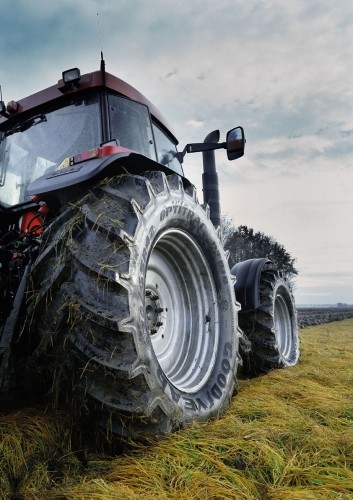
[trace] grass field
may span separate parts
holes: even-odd
[[[196,424],[159,442],[139,447],[115,458],[89,453],[75,454],[71,447],[71,432],[65,427],[65,415],[52,415],[32,410],[0,414],[0,490],[2,499],[98,499],[145,499],[256,499],[260,500],[353,499],[353,319],[301,330],[302,357],[298,366],[251,380],[240,380],[238,393],[225,415],[214,421],[203,424]]]

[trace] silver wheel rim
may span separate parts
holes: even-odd
[[[282,357],[286,360],[290,357],[292,349],[293,337],[293,333],[291,317],[289,309],[287,303],[284,298],[284,296],[277,292],[274,305],[274,321],[275,333],[278,345],[279,352]]]
[[[170,383],[183,392],[194,393],[204,386],[214,367],[218,348],[219,334],[219,323],[216,288],[207,259],[197,243],[184,231],[173,229],[163,233],[156,242],[152,250],[147,267],[145,287],[146,296],[145,300],[146,322],[154,352],[160,366]]]

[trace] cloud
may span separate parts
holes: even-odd
[[[190,120],[186,122],[186,125],[193,127],[199,129],[197,128],[202,128],[204,126],[204,122],[200,120]]]
[[[349,214],[353,213],[353,164],[352,155],[353,115],[353,11],[350,0],[342,0],[338,3],[319,0],[288,2],[280,0],[234,0],[179,2],[172,0],[74,0],[65,0],[55,3],[44,0],[2,0],[2,18],[12,20],[1,24],[0,43],[2,66],[1,83],[5,100],[16,99],[56,83],[64,69],[79,66],[82,73],[98,69],[100,52],[97,16],[99,11],[102,44],[108,70],[135,86],[156,105],[173,125],[182,147],[189,142],[201,142],[211,130],[220,129],[222,141],[226,131],[237,125],[244,125],[247,140],[245,156],[233,163],[227,162],[224,150],[216,153],[221,189],[221,205],[235,220],[272,235],[297,257],[304,281],[310,269],[324,280],[319,271],[330,268],[340,271],[352,265],[353,225]],[[202,155],[186,155],[184,172],[198,186],[201,198]]]
[[[178,73],[176,72],[178,71],[174,70],[172,71],[171,71],[164,76],[165,79],[169,78],[176,75]]]

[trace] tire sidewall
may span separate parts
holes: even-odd
[[[237,312],[235,298],[227,261],[223,249],[213,226],[203,208],[182,190],[168,191],[151,196],[151,202],[140,216],[131,250],[130,273],[134,293],[130,294],[131,299],[138,296],[138,300],[132,300],[130,307],[135,324],[134,333],[139,359],[151,392],[154,396],[152,405],[162,405],[169,416],[174,415],[177,424],[194,419],[207,419],[217,414],[228,404],[233,392],[238,359]],[[185,232],[194,239],[205,255],[210,268],[217,293],[220,326],[218,346],[213,369],[203,387],[191,394],[182,391],[172,385],[162,370],[153,349],[146,323],[145,310],[145,284],[147,264],[156,241],[169,229],[177,229]]]
[[[279,296],[285,301],[288,310],[291,327],[291,347],[290,354],[285,357],[280,354],[280,364],[284,367],[293,366],[297,363],[299,356],[299,340],[298,331],[297,314],[293,295],[289,286],[287,282],[282,278],[278,278],[275,283],[273,294],[273,315],[275,315],[275,305],[276,297]]]

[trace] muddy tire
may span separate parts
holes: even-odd
[[[248,349],[242,351],[243,365],[243,372],[252,375],[267,373],[272,369],[283,368],[293,366],[299,361],[299,339],[296,308],[295,307],[294,298],[289,285],[274,269],[265,269],[261,272],[260,283],[260,307],[254,311],[239,313],[239,324],[249,342]]]
[[[174,430],[193,420],[203,420],[216,416],[226,407],[233,392],[239,359],[238,348],[239,341],[236,304],[228,266],[221,244],[205,210],[197,203],[193,187],[184,190],[180,177],[154,172],[143,176],[123,175],[97,187],[74,206],[69,207],[49,228],[44,250],[36,261],[32,274],[32,288],[29,292],[28,322],[37,345],[33,358],[37,379],[49,381],[52,400],[74,405],[76,414],[86,413],[99,427],[107,429],[118,437],[137,437],[145,433],[157,435]]]

